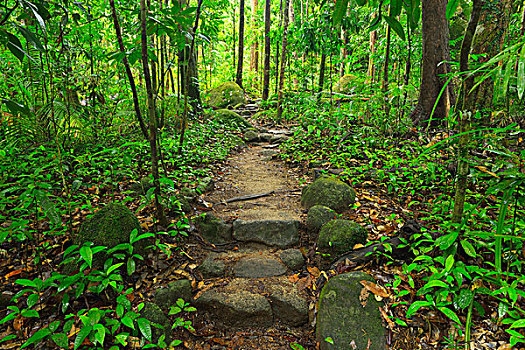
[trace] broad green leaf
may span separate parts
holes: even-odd
[[[367,0],[357,0],[355,1],[358,6],[364,6],[366,4]]]
[[[124,325],[130,328],[135,329],[135,327],[133,323],[133,320],[128,316],[124,316],[121,321]]]
[[[521,100],[525,91],[525,45],[523,45],[519,59],[518,63],[517,80],[517,86],[518,96]]]
[[[96,332],[94,335],[94,337],[99,344],[103,346],[105,338],[106,332],[106,328],[101,324],[95,324],[93,328]]]
[[[39,294],[35,293],[32,293],[27,299],[27,304],[29,308],[32,308],[38,302],[39,298]]]
[[[421,290],[433,287],[437,287],[448,288],[448,285],[444,282],[440,280],[434,280],[430,281],[421,288]]]
[[[445,250],[449,248],[456,240],[459,234],[459,232],[458,231],[454,231],[446,235],[439,237],[436,241],[436,245],[440,245],[439,246],[441,250]]]
[[[390,5],[390,11],[389,15],[392,17],[395,17],[401,14],[402,4],[403,6],[403,0],[391,0]]]
[[[392,16],[384,16],[385,21],[387,22],[389,26],[393,29],[400,38],[404,41],[405,39],[404,29],[403,28],[399,21]]]
[[[92,330],[92,326],[91,325],[87,325],[83,327],[82,327],[78,334],[77,335],[74,342],[74,350],[78,349],[82,344],[86,337],[90,334]]]
[[[511,62],[507,62],[507,64],[505,70],[503,81],[502,92],[502,96],[505,100],[508,91],[508,87],[510,79],[511,74],[513,70],[513,63]]]
[[[38,311],[34,310],[22,310],[21,315],[24,317],[33,317],[38,318],[40,317]]]
[[[457,323],[461,325],[461,322],[455,312],[450,309],[446,307],[438,307],[439,310],[445,314],[448,318]]]
[[[507,303],[501,302],[500,302],[498,306],[498,317],[501,318],[505,316],[506,315],[508,311],[508,307],[509,307]]]
[[[525,319],[521,319],[516,321],[509,327],[512,328],[524,328],[525,326]]]
[[[65,333],[56,333],[51,335],[51,339],[60,347],[65,348],[69,348],[69,344],[68,339]]]
[[[36,288],[37,285],[35,284],[37,283],[32,280],[26,279],[18,279],[14,282],[17,284],[21,284],[19,285],[26,286]]]
[[[457,8],[459,4],[459,0],[449,0],[447,4],[446,11],[446,16],[447,20],[450,20],[456,11]]]
[[[16,36],[12,34],[7,32],[8,40],[8,41],[6,45],[7,47],[16,58],[18,58],[21,63],[23,62],[24,56],[28,56],[28,54],[22,49],[22,45],[20,41]]]
[[[135,261],[134,259],[130,257],[127,261],[127,271],[128,275],[132,275],[135,271]]]
[[[84,246],[80,248],[79,252],[82,258],[89,266],[91,269],[92,264],[93,254],[91,248],[86,246]]]
[[[406,313],[407,317],[409,317],[422,307],[426,307],[432,305],[430,302],[426,301],[417,301],[413,303],[412,303],[408,309]]]
[[[142,335],[149,341],[151,341],[152,337],[152,333],[151,328],[150,321],[145,318],[138,318],[137,320],[137,324]]]
[[[336,2],[333,17],[333,22],[334,26],[336,26],[340,24],[342,20],[342,19],[346,13],[348,5],[349,0],[336,0]]]
[[[370,31],[376,30],[380,23],[382,18],[382,15],[378,15],[377,17],[373,18],[368,29]]]
[[[455,259],[454,260],[454,255],[449,255],[446,260],[445,263],[445,269],[447,272],[451,272],[450,271],[454,265]]]
[[[36,6],[29,2],[25,2],[31,10],[33,13],[36,19],[42,30],[46,33],[46,26],[44,21],[42,17],[39,12],[39,10]]]
[[[464,289],[461,289],[459,294],[455,297],[454,302],[454,306],[458,309],[463,309],[469,306],[470,304],[473,300],[474,296],[474,292],[471,290],[467,288],[462,288]]]
[[[476,253],[475,249],[472,244],[469,241],[465,240],[461,240],[460,243],[467,255],[468,255],[475,258],[477,256]]]
[[[43,329],[41,329],[34,333],[20,348],[21,349],[22,349],[34,343],[43,339],[48,336],[51,332],[48,327]]]
[[[44,52],[45,50],[42,44],[38,38],[29,30],[21,26],[17,26],[20,32],[25,38],[28,42],[31,42],[36,49],[41,52]]]

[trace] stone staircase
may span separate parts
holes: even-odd
[[[287,131],[282,130],[263,130],[259,134],[241,154],[231,160],[230,172],[225,174],[216,184],[216,190],[206,197],[206,201],[215,203],[211,215],[219,219],[207,220],[215,223],[224,232],[232,232],[221,236],[221,242],[228,241],[233,249],[221,252],[210,252],[198,268],[206,285],[195,295],[195,303],[198,309],[205,312],[208,320],[225,329],[268,328],[278,323],[296,328],[309,322],[309,308],[304,286],[297,282],[293,276],[303,269],[306,261],[300,248],[301,243],[300,218],[300,193],[296,179],[271,158],[276,154],[273,145],[283,140]],[[254,199],[228,203],[226,199],[238,196],[251,195],[265,192],[267,195]]]

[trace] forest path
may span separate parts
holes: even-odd
[[[198,333],[206,338],[191,345],[196,349],[290,349],[291,344],[300,344],[305,349],[315,349],[313,330],[309,308],[310,300],[309,281],[305,258],[312,244],[301,222],[303,214],[300,204],[300,174],[295,170],[286,166],[278,157],[278,143],[284,140],[288,130],[263,130],[259,135],[259,142],[251,142],[239,153],[230,158],[222,174],[216,174],[215,190],[204,197],[205,201],[212,204],[210,214],[222,221],[218,226],[231,225],[231,240],[226,244],[216,244],[217,249],[206,256],[198,269],[202,275],[201,286],[194,298],[199,313],[195,325]]]

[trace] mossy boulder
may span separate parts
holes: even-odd
[[[216,120],[217,120],[222,124],[226,124],[244,129],[249,128],[254,128],[245,118],[241,116],[237,113],[227,109],[218,109],[220,110],[213,111],[212,114]]]
[[[213,244],[220,244],[232,241],[232,224],[227,224],[222,220],[209,213],[207,213],[202,216],[197,217],[196,222],[195,222],[203,238],[209,242]]]
[[[244,138],[246,141],[247,142],[255,142],[259,140],[259,136],[257,132],[253,130],[247,130],[244,134]]]
[[[333,88],[333,92],[339,93],[348,94],[352,93],[353,87],[354,89],[356,85],[355,81],[356,77],[353,75],[343,75],[345,76],[341,77],[339,81],[335,84]]]
[[[316,327],[316,337],[320,345],[320,350],[344,349],[352,349],[387,350],[385,338],[386,331],[382,324],[381,316],[378,308],[382,305],[374,299],[373,295],[369,294],[365,301],[361,301],[360,298],[363,287],[360,282],[361,280],[374,281],[370,276],[362,272],[349,272],[332,277],[323,288],[320,295]],[[332,344],[324,340],[328,337],[332,339]],[[350,346],[353,342],[355,347]]]
[[[156,343],[163,334],[164,336],[164,343],[170,344],[172,335],[169,320],[162,310],[157,304],[149,302],[144,303],[144,308],[140,312],[141,316],[145,318],[151,322],[152,336],[154,342]]]
[[[309,209],[307,217],[306,224],[308,231],[315,233],[319,232],[322,226],[328,222],[336,218],[336,212],[330,208],[326,206],[319,205],[315,205]]]
[[[129,243],[131,232],[136,229],[139,235],[143,232],[136,216],[124,205],[117,203],[109,203],[84,222],[76,236],[76,241],[79,245],[89,241],[96,245],[103,246],[110,248],[122,243]],[[140,253],[144,253],[145,242],[136,246]]]
[[[240,86],[234,82],[229,81],[213,89],[208,92],[208,97],[206,101],[208,105],[213,106],[218,108],[222,108],[230,106],[234,106],[243,105],[246,103],[244,92]]]
[[[355,244],[365,244],[367,239],[368,234],[365,228],[355,222],[348,220],[337,219],[329,222],[322,226],[319,234],[318,243],[318,247],[322,250],[338,253],[342,253],[352,249]]]
[[[187,302],[189,302],[192,298],[192,290],[190,281],[187,279],[182,279],[176,281],[170,282],[167,287],[157,289],[155,293],[155,303],[160,307],[165,310],[169,310],[171,306],[175,306],[178,299],[180,298]]]
[[[335,178],[328,176],[321,176],[310,185],[303,189],[303,192],[301,198],[301,205],[307,209],[308,209],[316,205],[322,205],[330,208],[338,212],[342,212],[355,202],[356,193],[349,185]]]

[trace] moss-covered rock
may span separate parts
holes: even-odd
[[[307,217],[306,224],[308,230],[313,233],[317,233],[321,228],[325,224],[330,221],[336,218],[336,212],[330,208],[325,206],[319,205],[315,205],[309,209]]]
[[[128,208],[121,204],[117,203],[109,203],[84,222],[76,236],[76,240],[78,244],[82,244],[86,242],[92,242],[96,245],[104,246],[111,248],[119,244],[129,242],[131,233],[135,228],[140,236],[142,232],[140,224],[136,216]],[[144,251],[145,242],[137,247],[142,254]]]
[[[220,109],[212,112],[213,117],[219,121],[220,123],[238,127],[242,129],[249,128],[254,128],[245,118],[241,116],[237,113],[226,109]]]
[[[366,242],[368,234],[365,228],[354,222],[349,220],[336,219],[329,222],[322,226],[319,234],[318,243],[318,247],[323,250],[338,253],[342,253],[352,249],[355,244],[363,244]]]
[[[253,130],[247,130],[244,134],[244,138],[246,141],[247,142],[255,142],[259,140],[259,136],[258,133]]]
[[[349,345],[355,343],[355,349],[386,350],[385,329],[382,324],[381,316],[378,307],[382,305],[370,294],[365,303],[361,302],[360,298],[363,287],[359,282],[363,280],[374,281],[369,275],[361,272],[351,272],[338,275],[330,279],[321,291],[317,316],[316,337],[319,342],[321,350],[344,349],[354,349]],[[329,337],[333,339],[333,344],[324,340]]]
[[[301,205],[307,209],[308,209],[315,205],[322,205],[330,208],[338,212],[342,212],[355,202],[355,191],[345,183],[335,178],[328,176],[321,176],[310,185],[304,189],[301,198]]]
[[[158,342],[159,338],[163,335],[165,336],[164,342],[168,344],[170,343],[172,334],[170,325],[169,320],[162,310],[156,303],[146,302],[143,309],[140,311],[141,316],[153,323],[151,327],[152,331],[152,336],[154,343]]]
[[[208,92],[207,104],[218,108],[222,108],[230,106],[235,106],[244,105],[246,102],[244,92],[240,86],[234,82],[225,82],[225,83],[213,89]]]
[[[157,289],[155,293],[155,303],[160,307],[165,310],[169,310],[171,306],[175,306],[178,299],[180,298],[187,302],[191,300],[192,296],[192,290],[190,281],[187,279],[182,279],[169,283],[167,287]]]
[[[333,92],[347,94],[349,94],[352,92],[353,88],[355,88],[356,84],[354,81],[357,78],[353,75],[344,75],[335,85],[334,83]]]
[[[195,221],[196,225],[201,233],[202,237],[212,244],[220,244],[232,241],[232,224],[227,224],[222,220],[207,212],[205,215],[197,217]]]

